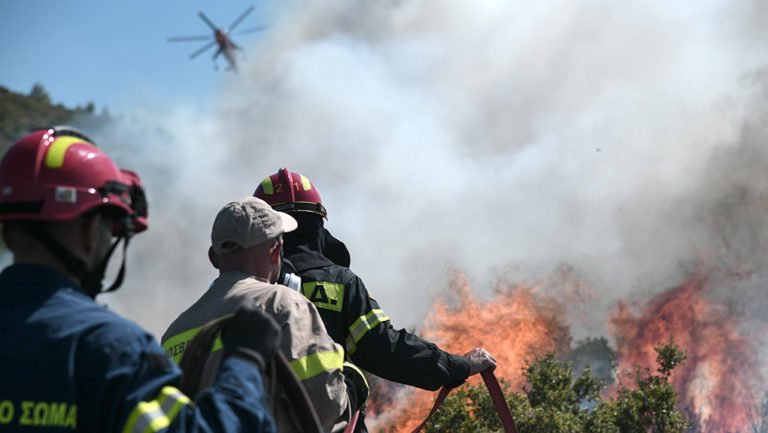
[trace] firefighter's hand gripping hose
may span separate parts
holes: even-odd
[[[470,368],[469,376],[488,370],[493,370],[496,368],[497,362],[495,358],[483,348],[475,348],[463,355],[469,360]]]

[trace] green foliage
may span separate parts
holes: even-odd
[[[611,404],[609,408],[614,415],[615,422],[622,432],[670,432],[685,432],[691,425],[676,408],[678,402],[677,395],[668,379],[672,370],[686,360],[686,355],[674,342],[674,338],[670,336],[669,342],[657,345],[655,349],[657,353],[658,375],[652,374],[650,368],[637,366],[635,372],[628,375],[632,382],[632,387],[626,386],[621,380],[618,396]]]
[[[683,433],[692,426],[682,414],[676,410],[677,396],[669,380],[671,371],[685,360],[685,355],[670,336],[669,342],[656,346],[658,368],[654,374],[649,368],[638,367],[636,371],[627,375],[632,386],[625,385],[620,377],[616,397],[602,397],[603,382],[593,376],[590,367],[586,367],[580,376],[575,377],[571,365],[549,353],[542,357],[538,356],[524,367],[523,374],[528,382],[521,392],[511,392],[502,378],[502,387],[520,433]],[[450,395],[425,428],[428,433],[448,432],[453,433],[487,433],[504,431],[489,394],[483,385],[475,386],[464,385]]]
[[[50,105],[51,103],[50,95],[48,93],[40,83],[35,83],[31,91],[30,92],[29,97],[34,100],[38,101],[46,105]]]

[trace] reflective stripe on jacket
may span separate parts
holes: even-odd
[[[201,326],[211,320],[233,314],[245,300],[254,300],[259,308],[274,318],[281,327],[282,335],[280,349],[290,362],[292,368],[301,381],[315,406],[323,427],[330,431],[342,430],[350,414],[343,374],[344,349],[329,337],[317,309],[304,296],[285,286],[272,284],[243,272],[226,272],[215,281],[204,295],[174,321],[162,337],[163,347],[176,361],[180,360],[186,347]],[[276,402],[277,407],[275,415],[279,431],[296,431],[297,427],[292,420],[290,409],[280,402]]]

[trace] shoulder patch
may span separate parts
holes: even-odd
[[[318,281],[314,282],[302,283],[301,293],[305,296],[318,308],[321,308],[341,312],[344,298],[344,285],[339,283]]]

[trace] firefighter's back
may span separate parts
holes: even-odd
[[[121,376],[132,369],[137,353],[155,353],[155,362],[165,366],[165,381],[180,376],[180,371],[170,363],[150,335],[131,322],[98,305],[77,286],[61,274],[41,266],[18,264],[6,268],[0,276],[0,342],[4,353],[0,360],[0,387],[3,391],[0,406],[0,426],[21,430],[25,427],[45,427],[47,431],[95,431],[109,425],[118,430],[124,423],[129,414],[116,412],[133,404],[110,405],[110,400],[134,398],[137,404],[141,396],[120,395]]]

